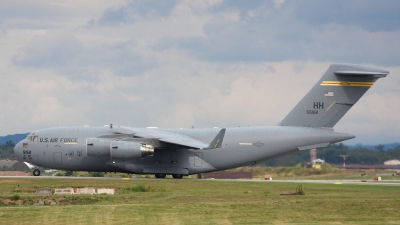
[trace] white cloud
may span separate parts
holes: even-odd
[[[82,47],[79,41],[69,32],[61,31],[55,30],[57,31],[50,31],[43,35],[37,36],[31,39],[31,41],[14,56],[14,63],[18,65],[30,67],[55,67],[66,66],[71,61],[82,51]]]
[[[354,14],[350,22],[334,19],[332,15],[325,17],[325,21],[313,22],[312,18],[318,18],[319,12],[306,17],[307,8],[312,6],[314,2],[301,4],[291,1],[264,1],[238,2],[212,0],[208,1],[183,1],[169,2],[167,8],[155,1],[148,2],[108,1],[81,1],[28,3],[36,12],[27,14],[12,1],[3,3],[0,18],[0,46],[2,50],[0,54],[0,99],[4,109],[0,117],[1,122],[0,135],[25,132],[57,125],[101,125],[111,123],[140,127],[150,126],[169,127],[191,127],[276,125],[285,116],[315,83],[332,62],[346,62],[368,64],[391,71],[388,77],[379,81],[349,112],[336,126],[337,131],[353,133],[359,137],[354,142],[377,143],[381,140],[396,141],[400,131],[395,125],[400,122],[396,112],[400,110],[397,73],[400,73],[398,35],[397,25],[390,25],[396,18],[390,9],[387,17],[370,26],[357,21],[370,13],[371,4],[352,3]],[[383,13],[388,7],[381,6],[377,10]],[[383,29],[375,29],[381,24]]]
[[[284,2],[284,0],[274,0],[274,4],[276,8],[279,8]]]

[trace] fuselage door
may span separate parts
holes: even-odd
[[[197,167],[202,167],[202,154],[204,153],[194,153],[194,166]]]
[[[54,160],[54,164],[59,165],[63,164],[62,163],[62,153],[60,152],[54,152],[53,154]]]

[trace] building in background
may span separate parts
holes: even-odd
[[[314,164],[315,159],[316,161],[317,153],[317,149],[311,149],[310,152],[310,163],[313,164]]]
[[[388,160],[384,162],[384,165],[400,165],[400,160],[394,159],[390,160]]]

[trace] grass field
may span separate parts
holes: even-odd
[[[396,174],[396,171],[392,170],[358,169],[347,169],[345,170],[333,167],[329,164],[325,164],[319,169],[309,168],[305,168],[298,165],[294,167],[264,167],[260,166],[248,167],[241,167],[229,170],[227,171],[235,171],[252,172],[253,179],[262,179],[267,176],[276,179],[282,180],[287,179],[297,179],[332,180],[336,179],[345,180],[372,180],[376,176],[381,176],[383,180],[400,181],[400,176],[391,176]],[[365,176],[361,176],[362,173]]]
[[[129,180],[57,179],[0,179],[0,224],[162,224],[400,224],[400,187],[377,186],[318,184],[302,184],[306,195],[300,196],[279,196],[283,192],[293,192],[297,184],[289,183],[245,182],[201,180],[188,179],[178,180],[169,179],[161,180],[150,179],[146,180]],[[35,196],[35,190],[41,188],[55,188],[58,187],[105,187],[116,188],[116,195]],[[58,206],[31,206],[38,200],[56,201]]]

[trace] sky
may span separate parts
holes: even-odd
[[[335,127],[335,131],[356,134],[356,138],[345,143],[380,144],[400,141],[400,1],[355,0],[351,1],[290,1],[286,0],[256,1],[227,1],[217,0],[187,1],[156,1],[86,0],[52,1],[48,0],[28,1],[1,0],[0,5],[0,95],[1,102],[0,124],[0,135],[30,132],[48,127],[81,125],[100,126],[110,123],[134,127],[191,128],[277,125],[319,79],[331,63],[352,63],[370,66],[391,71],[387,77],[379,80],[339,122]]]

